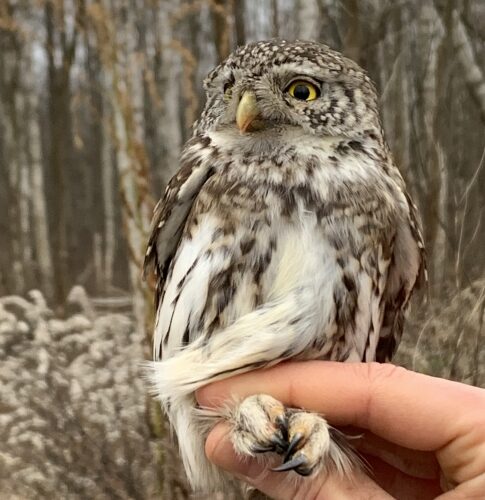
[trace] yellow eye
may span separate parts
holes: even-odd
[[[313,84],[309,82],[302,80],[298,80],[292,83],[291,83],[287,91],[290,95],[296,99],[303,101],[310,101],[314,100],[319,97],[319,89]]]

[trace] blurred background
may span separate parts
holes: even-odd
[[[204,102],[201,83],[208,71],[239,44],[272,37],[319,40],[344,53],[366,68],[379,89],[384,127],[394,155],[422,215],[429,260],[430,284],[426,306],[424,294],[416,298],[396,362],[420,371],[485,386],[484,306],[485,302],[485,1],[473,0],[0,0],[0,498],[149,498],[185,498],[189,495],[157,407],[149,401],[139,363],[150,352],[146,345],[153,314],[151,292],[140,276],[151,212],[163,188],[178,166],[179,153]]]

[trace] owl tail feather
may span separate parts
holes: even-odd
[[[294,358],[312,343],[321,332],[317,332],[317,325],[321,323],[315,319],[315,308],[311,307],[312,302],[310,289],[308,300],[305,296],[305,289],[299,288],[281,299],[270,302],[240,318],[224,330],[214,334],[209,338],[203,336],[166,360],[151,363],[151,369],[148,376],[155,396],[165,405],[174,403],[178,398],[184,398],[206,384],[241,373],[264,367],[268,367],[289,358]]]

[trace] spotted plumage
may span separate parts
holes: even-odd
[[[424,251],[416,209],[389,152],[379,119],[376,94],[371,80],[357,64],[323,45],[310,42],[272,41],[243,46],[210,73],[205,82],[207,104],[182,155],[180,170],[170,182],[155,212],[144,268],[155,273],[157,315],[154,336],[154,387],[178,436],[181,453],[190,482],[195,489],[221,490],[231,481],[206,460],[203,449],[207,429],[195,410],[194,390],[208,383],[241,372],[270,366],[287,359],[326,359],[342,361],[386,361],[392,357],[402,333],[404,312],[412,292],[425,275]],[[285,409],[266,396],[245,401],[224,414],[235,425],[232,439],[237,452],[253,454],[260,451],[292,452],[283,466],[304,475],[330,466],[346,472],[356,459],[340,434],[319,416]],[[317,429],[297,450],[280,436],[291,436],[292,421]],[[274,429],[272,440],[257,431],[262,416],[271,414],[265,408],[279,408],[278,419],[288,428],[283,432],[274,421],[264,422],[266,429]]]

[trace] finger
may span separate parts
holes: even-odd
[[[314,477],[299,478],[293,473],[282,473],[272,472],[267,464],[250,457],[238,457],[235,453],[232,445],[228,437],[229,429],[228,424],[218,424],[210,433],[206,442],[206,455],[211,462],[274,499],[281,500],[301,500],[309,498],[321,499],[328,498],[335,500],[362,500],[372,498],[376,500],[385,500],[393,498],[362,473],[358,474],[353,480],[346,480],[331,474],[325,476],[321,474]]]
[[[199,390],[197,396],[199,403],[204,406],[214,407],[235,396],[241,398],[257,393],[267,393],[280,400],[286,405],[300,407],[324,414],[334,425],[352,425],[366,429],[383,438],[405,447],[420,450],[436,450],[444,446],[471,426],[483,426],[483,416],[485,409],[485,391],[472,387],[416,373],[387,364],[342,363],[313,361],[282,364],[270,369],[255,371],[212,384]]]
[[[459,485],[454,489],[443,494],[437,497],[436,496],[436,500],[483,500],[484,496],[485,486],[485,474],[482,474],[475,477],[469,481],[463,482],[465,483]]]
[[[398,470],[409,476],[419,479],[439,481],[440,475],[440,468],[438,462],[434,453],[425,451],[413,450],[398,445],[364,430],[360,435],[353,443],[357,450],[366,456],[371,456],[377,458],[386,463],[394,469]],[[349,430],[347,427],[343,432],[348,435],[359,435],[357,430]]]
[[[435,499],[438,495],[442,493],[439,477],[434,479],[424,479],[411,476],[393,467],[384,461],[372,456],[363,454],[372,470],[371,478],[381,487],[395,498],[428,500]]]

